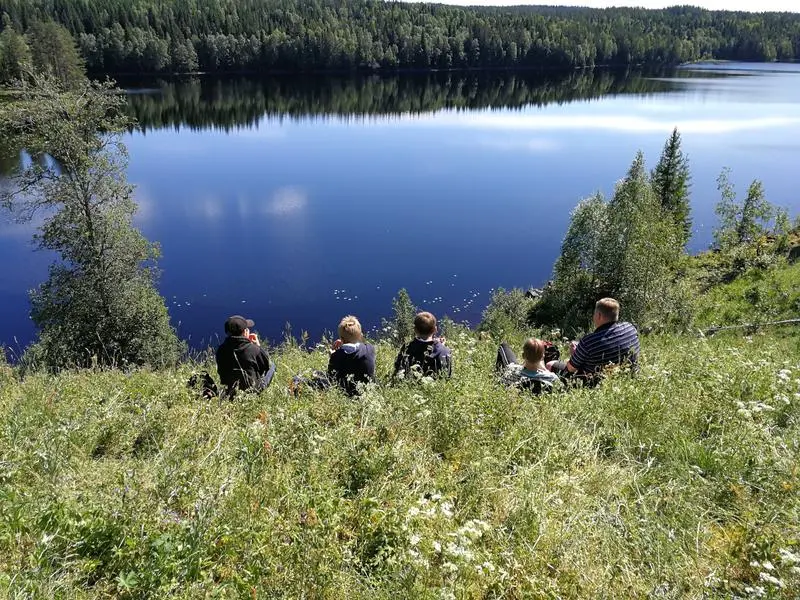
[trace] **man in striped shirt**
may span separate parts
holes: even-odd
[[[613,298],[603,298],[596,303],[593,319],[595,330],[585,336],[578,342],[572,342],[570,346],[570,358],[567,362],[557,361],[548,363],[547,368],[563,377],[581,377],[588,381],[594,381],[603,368],[609,365],[629,365],[633,370],[637,370],[640,345],[637,331],[633,325],[627,322],[619,322],[620,304]]]

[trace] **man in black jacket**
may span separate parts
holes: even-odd
[[[239,315],[233,315],[225,321],[226,340],[218,347],[216,354],[217,368],[221,383],[226,387],[229,396],[233,397],[238,389],[243,391],[252,389],[258,391],[266,388],[271,381],[276,369],[275,363],[271,361],[267,351],[261,346],[256,334],[250,332],[254,322]]]

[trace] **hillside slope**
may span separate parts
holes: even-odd
[[[527,598],[664,598],[795,597],[800,585],[800,445],[800,335],[793,329],[744,336],[723,334],[709,338],[651,336],[644,339],[643,372],[635,379],[619,373],[599,388],[535,398],[499,386],[490,375],[497,343],[463,331],[451,339],[458,367],[453,381],[380,387],[353,401],[335,392],[289,397],[285,384],[293,373],[325,366],[327,353],[282,347],[277,381],[262,395],[244,395],[234,403],[202,400],[184,386],[192,367],[169,373],[82,372],[57,376],[33,375],[20,382],[9,366],[0,371],[0,588],[6,596],[92,598],[96,597]],[[384,377],[394,355],[391,348],[381,345],[378,355]]]

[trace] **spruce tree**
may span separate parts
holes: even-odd
[[[24,148],[45,159],[32,161],[14,179],[12,188],[3,195],[4,204],[24,217],[39,213],[45,218],[34,239],[39,249],[56,252],[60,259],[51,265],[48,280],[31,292],[32,318],[39,330],[39,340],[26,355],[26,361],[52,369],[93,365],[126,366],[149,364],[157,367],[176,362],[180,346],[169,320],[165,304],[155,288],[157,249],[131,224],[136,208],[125,174],[127,156],[120,137],[129,123],[124,111],[125,99],[111,85],[85,82],[76,90],[65,90],[52,79],[36,77],[21,92],[19,100],[0,107],[0,132],[10,146]]]
[[[31,53],[24,36],[15,31],[7,14],[3,13],[2,17],[3,27],[0,37],[0,84],[7,84],[23,78],[26,73],[30,71],[32,64]]]
[[[78,50],[76,43],[66,28],[52,21],[37,23],[32,27],[28,35],[34,66],[38,72],[50,75],[64,86],[73,87],[79,87],[85,78],[85,63]]]
[[[688,243],[691,233],[690,198],[690,175],[688,161],[681,148],[681,135],[676,127],[665,144],[659,161],[651,175],[653,188],[662,208],[673,220],[680,233],[680,240],[684,246]]]

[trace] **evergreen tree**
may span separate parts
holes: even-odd
[[[717,183],[721,198],[715,209],[719,219],[719,224],[714,233],[715,245],[718,249],[724,250],[739,245],[750,244],[770,231],[770,225],[780,214],[776,208],[766,200],[762,183],[758,180],[754,180],[749,187],[747,195],[742,202],[737,201],[735,189],[730,180],[730,170],[725,168],[718,178]]]
[[[690,196],[689,198],[690,176],[688,161],[681,148],[681,137],[676,127],[665,144],[658,163],[651,175],[653,188],[663,210],[672,217],[676,226],[680,232],[680,239],[683,246],[687,244],[691,235]]]
[[[401,288],[397,295],[392,301],[393,315],[393,319],[383,325],[391,328],[391,338],[395,346],[400,347],[414,336],[414,327],[413,323],[417,310],[411,299],[409,294],[405,288]]]
[[[132,188],[125,180],[126,154],[120,138],[129,122],[124,115],[124,97],[109,85],[84,82],[77,90],[65,91],[50,78],[34,77],[31,85],[23,88],[20,100],[0,108],[0,129],[14,147],[22,147],[48,159],[32,162],[14,180],[13,192],[4,193],[4,204],[29,216],[41,210],[45,218],[35,238],[38,248],[56,252],[61,259],[51,266],[48,280],[31,293],[32,317],[40,332],[39,340],[26,355],[26,361],[53,369],[94,364],[120,366],[149,364],[157,367],[175,362],[180,348],[163,300],[154,287],[156,250],[131,224],[136,207],[132,197]]]
[[[48,21],[34,24],[29,34],[29,38],[34,67],[38,72],[49,74],[64,86],[79,86],[85,77],[85,68],[84,61],[79,54],[77,46],[75,42],[67,29],[52,21]]]
[[[685,325],[689,315],[683,290],[675,285],[675,276],[682,254],[682,247],[678,242],[678,232],[670,219],[665,218],[645,167],[644,157],[640,151],[608,202],[599,194],[580,203],[573,213],[554,271],[553,282],[545,288],[542,300],[531,310],[531,318],[536,324],[560,326],[571,334],[586,328],[596,299],[606,296],[614,297],[622,304],[626,319],[641,325],[659,325],[669,320],[674,325]]]
[[[30,50],[23,36],[15,31],[8,15],[4,13],[2,17],[3,27],[0,37],[0,84],[7,84],[15,80],[21,79],[31,69],[32,63]]]

